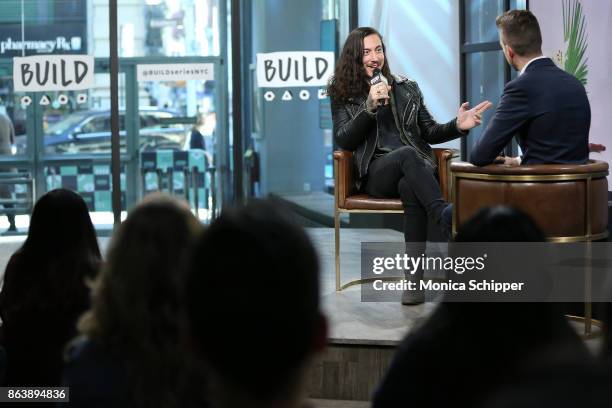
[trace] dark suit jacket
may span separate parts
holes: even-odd
[[[470,162],[478,166],[490,164],[514,135],[518,135],[518,141],[523,153],[522,164],[553,163],[582,163],[588,160],[588,137],[591,117],[590,106],[584,87],[576,78],[560,69],[549,58],[533,61],[522,75],[506,84],[503,94],[494,115],[471,154]]]

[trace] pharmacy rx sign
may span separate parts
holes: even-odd
[[[317,99],[326,99],[325,88],[334,71],[334,52],[314,52],[284,52],[262,53],[257,54],[257,83],[259,88],[274,88],[274,90],[269,90],[264,93],[264,99],[268,102],[272,102],[278,96],[283,101],[290,101],[296,98],[303,100],[309,100],[312,92],[305,88],[317,87]],[[286,88],[298,88],[297,92],[291,90]]]

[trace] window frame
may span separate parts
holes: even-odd
[[[467,84],[468,84],[467,78],[469,74],[466,68],[468,54],[478,53],[492,51],[503,51],[499,41],[491,42],[474,42],[470,43],[466,41],[467,36],[466,21],[466,5],[471,0],[460,0],[459,5],[459,20],[460,61],[460,96],[462,102],[467,100],[468,94]],[[471,149],[465,138],[461,138],[461,159],[468,160]],[[518,143],[513,139],[504,150],[505,154],[513,156],[518,155]],[[511,67],[504,61],[503,63],[504,85],[512,79],[513,75]],[[512,0],[503,0],[503,12],[510,10],[512,5]],[[529,0],[525,0],[525,9],[529,11]],[[487,0],[478,0],[482,2]]]

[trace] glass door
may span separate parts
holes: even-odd
[[[217,123],[216,82],[212,80],[187,80],[183,81],[163,81],[159,82],[143,81],[138,83],[138,87],[145,92],[147,98],[139,98],[139,123],[138,140],[140,160],[141,183],[140,187],[143,194],[162,189],[184,197],[202,220],[209,220],[217,209],[216,191]]]
[[[32,203],[44,193],[56,188],[66,188],[78,192],[89,206],[92,220],[98,230],[110,230],[113,224],[111,190],[110,101],[108,59],[96,59],[94,87],[85,91],[16,93],[12,89],[12,64],[7,61],[0,63],[0,110],[14,124],[15,136],[3,149],[0,144],[0,204],[5,214],[16,215],[15,222],[21,233],[27,230]],[[217,81],[192,80],[168,82],[138,81],[136,73],[138,65],[151,63],[176,66],[185,63],[210,63],[218,73],[222,66],[218,57],[121,58],[119,83],[121,175],[121,195],[122,215],[145,195],[154,191],[164,191],[189,201],[194,211],[203,220],[210,219],[218,206],[217,157],[224,154],[217,138],[226,134],[217,121],[220,93]],[[3,179],[17,172],[29,183],[4,187]],[[0,230],[7,230],[13,221],[0,215]]]
[[[34,95],[22,93],[15,93],[13,88],[12,71],[10,64],[0,62],[0,133],[0,212],[0,233],[9,235],[26,231],[29,225],[29,215],[35,195],[34,173],[32,171],[33,156],[29,152],[28,146],[34,144],[31,135],[35,126],[35,110],[30,102]]]
[[[96,64],[93,88],[83,91],[38,93],[37,98],[40,108],[40,126],[36,133],[35,166],[38,183],[41,194],[56,188],[67,188],[80,194],[88,205],[92,221],[97,229],[108,230],[112,228],[113,220],[112,208],[111,157],[110,102],[110,78],[105,60],[99,60]],[[120,134],[122,159],[121,174],[121,200],[123,213],[127,208],[126,161],[126,76],[124,71],[119,73]]]

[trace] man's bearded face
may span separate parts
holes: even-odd
[[[376,34],[372,34],[365,37],[363,41],[363,63],[364,69],[368,77],[372,77],[373,72],[376,68],[380,69],[384,66],[385,58],[383,50],[381,38]]]

